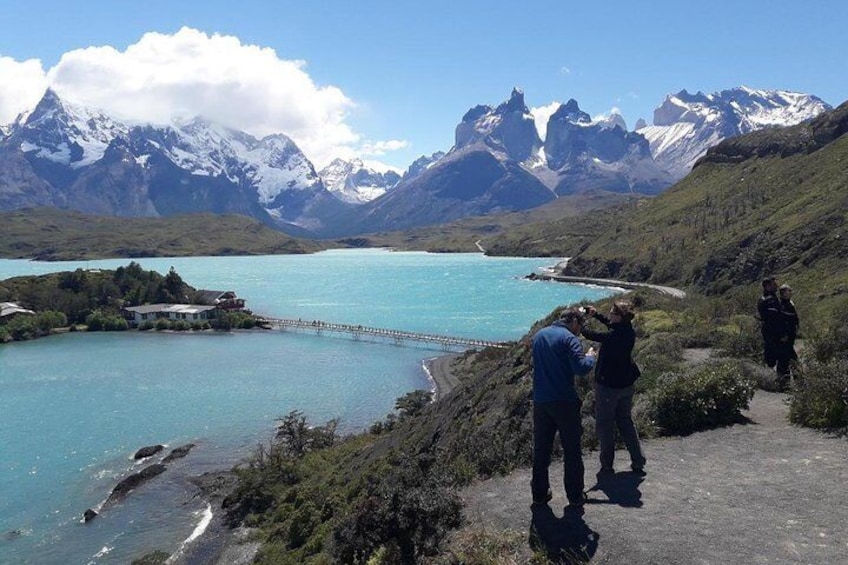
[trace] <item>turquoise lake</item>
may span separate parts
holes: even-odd
[[[272,435],[275,419],[298,408],[315,424],[339,417],[341,432],[359,431],[392,411],[395,399],[412,390],[433,387],[421,363],[442,353],[430,350],[301,333],[255,331],[227,333],[167,333],[145,332],[69,334],[0,346],[0,563],[126,563],[154,549],[176,552],[210,510],[188,479],[205,471],[231,467]],[[165,273],[173,266],[186,283],[198,288],[235,291],[254,312],[268,316],[343,323],[492,340],[518,339],[556,306],[609,295],[613,289],[525,280],[523,276],[555,263],[556,259],[488,258],[478,254],[443,255],[379,250],[340,250],[301,256],[212,257],[135,259],[144,268]],[[171,448],[190,442],[198,445],[188,456],[169,465],[167,471],[85,525],[80,523],[83,510],[100,505],[120,479],[145,466],[133,463],[131,456],[141,446],[162,443]],[[77,269],[112,269],[129,263],[125,260],[48,263],[0,259],[0,278]]]

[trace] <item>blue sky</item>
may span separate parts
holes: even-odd
[[[648,119],[667,94],[681,90],[712,92],[741,85],[813,93],[834,106],[848,99],[848,79],[844,25],[848,18],[848,2],[734,2],[719,0],[708,3],[652,1],[565,2],[434,1],[206,1],[202,2],[93,0],[78,2],[4,0],[0,5],[0,124],[9,122],[49,84],[67,99],[104,108],[125,118],[161,119],[170,111],[182,115],[198,111],[260,136],[278,130],[294,138],[318,165],[334,156],[360,156],[404,169],[417,156],[451,148],[455,126],[470,107],[479,104],[495,105],[506,99],[515,85],[524,90],[526,103],[531,109],[574,98],[592,116],[618,109],[632,129],[637,117]]]

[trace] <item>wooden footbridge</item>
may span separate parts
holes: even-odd
[[[493,347],[504,348],[505,344],[501,342],[449,336],[380,328],[359,325],[336,323],[314,320],[288,319],[264,317],[257,317],[260,325],[283,331],[295,331],[310,332],[320,336],[325,334],[349,337],[355,340],[367,339],[373,341],[393,343],[398,346],[437,347],[447,351],[464,350],[472,348]]]

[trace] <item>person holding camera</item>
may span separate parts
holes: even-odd
[[[575,386],[575,377],[589,374],[595,362],[594,349],[585,353],[578,337],[585,322],[585,314],[575,309],[569,309],[564,312],[559,320],[537,332],[532,338],[533,376],[533,460],[531,486],[533,505],[547,504],[552,498],[549,479],[549,468],[555,434],[559,432],[564,462],[564,485],[569,504],[567,508],[580,514],[585,500],[584,487],[584,470],[581,448],[582,431],[581,400]]]
[[[591,306],[585,308],[586,313],[606,326],[607,331],[596,331],[584,328],[581,334],[587,339],[600,343],[598,357],[595,369],[595,408],[596,432],[600,446],[600,476],[614,473],[615,431],[617,427],[630,455],[632,472],[643,474],[646,459],[642,451],[639,436],[632,419],[632,410],[635,380],[640,376],[638,368],[632,359],[632,352],[635,342],[635,333],[631,323],[635,315],[630,302],[614,302],[607,318]]]

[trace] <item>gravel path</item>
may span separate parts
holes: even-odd
[[[848,564],[848,440],[832,438],[812,430],[791,426],[787,420],[786,395],[758,391],[747,414],[751,422],[683,437],[644,441],[648,474],[643,478],[622,470],[630,468],[626,452],[616,452],[617,474],[598,488],[594,479],[599,466],[596,451],[585,456],[587,488],[594,486],[583,517],[563,515],[562,463],[550,467],[555,496],[549,506],[530,510],[529,497],[530,469],[475,484],[462,492],[470,525],[489,529],[528,532],[535,526],[535,539],[551,553],[577,555],[590,558],[592,563],[663,564]]]

